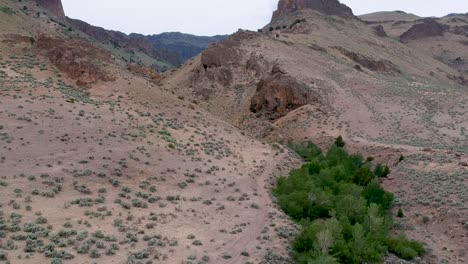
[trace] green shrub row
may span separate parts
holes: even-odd
[[[350,155],[344,148],[344,141],[340,137],[325,155],[317,146],[310,142],[304,144],[292,142],[289,146],[307,162],[301,168],[293,171],[289,176],[278,179],[277,185],[273,192],[283,210],[296,221],[302,225],[302,230],[292,242],[296,260],[301,263],[381,263],[386,254],[392,253],[403,259],[412,259],[424,253],[424,249],[420,243],[406,239],[403,235],[397,237],[390,235],[393,224],[391,208],[394,196],[381,187],[379,177],[385,177],[391,172],[387,166],[378,165],[372,166],[370,158],[366,160],[360,155]]]

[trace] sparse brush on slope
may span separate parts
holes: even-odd
[[[300,169],[293,171],[288,178],[279,178],[274,193],[284,211],[303,226],[302,232],[293,240],[293,247],[295,251],[295,257],[299,263],[377,263],[382,262],[385,255],[390,252],[404,259],[412,259],[424,253],[424,249],[419,242],[410,240],[403,236],[395,237],[390,234],[393,224],[391,209],[393,194],[385,191],[381,186],[370,162],[366,162],[361,155],[349,155],[344,148],[335,145],[324,155],[317,146],[309,142],[307,144],[291,143],[290,147],[308,162]]]

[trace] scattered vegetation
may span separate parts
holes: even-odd
[[[0,11],[8,15],[12,15],[17,13],[12,9],[8,7],[0,7]]]

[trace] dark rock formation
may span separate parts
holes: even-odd
[[[337,0],[280,0],[278,4],[278,9],[274,12],[272,20],[276,20],[288,14],[299,10],[306,9],[312,9],[321,13],[329,15],[334,15],[339,16],[345,18],[350,18],[355,17],[351,9]]]
[[[116,79],[104,70],[103,63],[111,61],[111,56],[109,52],[96,47],[85,41],[81,40],[73,40],[44,36],[40,36],[35,43],[35,47],[39,54],[42,54],[49,58],[52,64],[71,78],[76,80],[77,85],[84,86],[103,81],[112,81]]]
[[[228,65],[234,63],[239,62],[239,52],[237,48],[241,43],[241,40],[251,38],[256,36],[256,33],[240,31],[230,36],[227,40],[217,44],[213,45],[208,48],[202,53],[201,60],[202,65],[205,69],[214,67],[218,67]]]
[[[296,109],[307,104],[311,101],[312,96],[307,86],[299,83],[293,78],[289,76],[281,69],[275,66],[270,75],[262,79],[257,85],[256,93],[251,100],[250,110],[254,113],[263,114],[273,120],[285,115],[289,111]]]
[[[387,37],[387,35],[385,31],[383,26],[382,25],[378,25],[378,26],[373,27],[375,34],[380,37]]]
[[[372,58],[347,50],[341,47],[333,47],[337,50],[341,52],[341,53],[355,62],[368,69],[373,71],[387,73],[401,73],[401,72],[397,67],[396,65],[391,62],[392,61],[382,59],[380,60],[376,60]]]
[[[51,14],[63,20],[65,20],[65,15],[63,7],[61,0],[35,0],[36,3],[41,6]]]
[[[424,39],[430,37],[443,36],[445,31],[447,30],[447,26],[440,24],[433,19],[424,19],[422,22],[413,26],[407,31],[400,36],[401,42],[406,43],[412,40]]]

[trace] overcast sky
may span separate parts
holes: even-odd
[[[199,35],[231,34],[240,28],[254,30],[262,27],[270,21],[272,13],[276,8],[278,0],[62,0],[67,16],[83,20],[91,24],[114,30],[118,30],[127,33],[157,34],[163,32],[177,31]],[[443,16],[449,13],[468,13],[468,0],[340,0],[350,6],[357,15],[380,11],[386,11],[401,10],[421,16]]]

